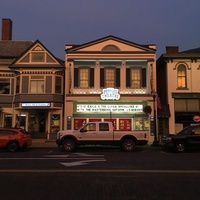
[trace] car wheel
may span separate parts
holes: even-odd
[[[63,149],[64,150],[70,152],[74,151],[76,148],[76,144],[74,140],[72,139],[66,139],[63,143],[62,147]]]
[[[184,152],[186,150],[186,146],[184,142],[177,142],[175,145],[175,150],[178,152]]]
[[[17,151],[19,147],[18,143],[13,141],[14,142],[9,142],[7,146],[8,151],[12,152],[16,152]]]
[[[121,147],[123,151],[129,152],[134,151],[135,147],[135,141],[132,139],[125,139],[122,144]]]

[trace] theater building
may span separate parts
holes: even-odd
[[[156,45],[140,45],[111,35],[103,38],[80,45],[66,44],[66,49],[65,72],[66,76],[65,81],[65,97],[64,102],[65,106],[64,115],[64,129],[77,129],[85,123],[92,121],[112,121],[115,129],[123,131],[135,130],[148,131],[149,135],[149,140],[153,141],[154,136],[152,124],[154,117],[153,109],[157,109],[155,99],[154,97],[156,89]],[[150,112],[144,112],[145,109],[150,109]]]

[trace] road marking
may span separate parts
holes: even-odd
[[[91,159],[93,160],[85,160],[73,162],[65,163],[59,163],[65,166],[66,167],[77,166],[89,164],[92,162],[98,162],[107,161],[104,159],[93,159],[95,160]]]
[[[200,170],[143,170],[125,169],[61,169],[39,169],[2,169],[1,168],[0,173],[159,173],[180,174],[200,174]]]

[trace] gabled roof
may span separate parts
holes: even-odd
[[[139,49],[150,52],[154,52],[157,50],[153,48],[150,48],[150,46],[155,46],[154,44],[150,45],[142,45],[126,40],[120,38],[112,35],[110,35],[105,37],[104,37],[90,42],[79,45],[75,44],[77,45],[70,44],[66,44],[66,46],[71,46],[71,48],[67,49],[66,52],[70,52],[79,51],[77,50],[81,51],[81,50],[93,45],[97,45],[96,44],[104,42],[110,40],[117,41],[117,42],[125,44],[133,47],[137,47]]]
[[[35,49],[37,45],[43,47],[41,48],[45,50],[43,51],[45,51],[57,62],[56,66],[54,63],[54,67],[64,66],[64,61],[60,59],[55,57],[42,43],[38,40],[37,40],[31,44],[26,50],[27,51],[25,51],[14,61],[13,62],[10,67],[17,67],[21,66],[19,67],[24,66],[20,64],[19,61],[35,47]],[[29,63],[31,64],[26,64],[27,67],[33,66],[33,64]],[[37,65],[41,67],[41,62],[40,64],[38,63]],[[34,66],[35,68],[36,64],[34,64]]]
[[[33,41],[18,41],[2,40],[4,41],[0,41],[0,57],[3,58],[16,58],[22,55],[33,43]]]

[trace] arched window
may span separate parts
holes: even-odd
[[[117,46],[113,45],[107,45],[101,49],[103,50],[101,51],[120,51],[120,50]]]
[[[186,78],[186,66],[182,64],[180,64],[177,69],[177,80],[178,88],[186,88],[187,87]]]

